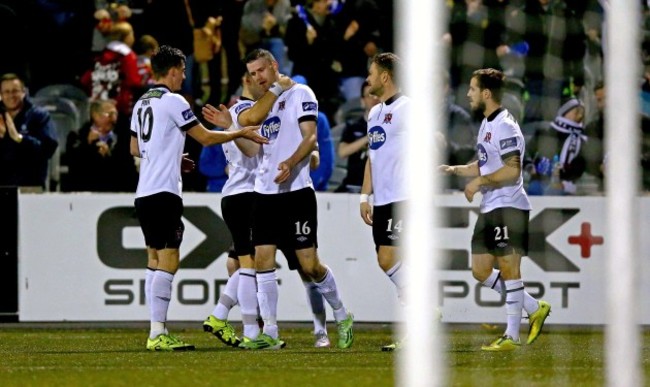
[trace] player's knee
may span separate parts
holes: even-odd
[[[302,266],[302,270],[305,275],[311,279],[317,281],[321,279],[326,273],[325,267],[317,262],[313,262],[313,263],[308,265]]]
[[[482,283],[483,282],[489,277],[492,272],[492,269],[490,268],[472,267],[472,272],[473,276],[477,281]]]

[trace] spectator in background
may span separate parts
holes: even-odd
[[[145,90],[154,84],[152,76],[153,76],[151,65],[151,58],[158,49],[159,45],[158,41],[151,35],[145,34],[139,38],[134,47],[137,57],[138,72],[141,78],[142,85]]]
[[[149,34],[155,37],[160,45],[167,45],[178,48],[186,54],[186,78],[183,82],[181,93],[191,106],[194,108],[195,94],[201,90],[196,90],[195,65],[193,54],[193,25],[190,21],[193,1],[187,0],[147,0],[143,5],[141,14],[132,16],[131,21],[139,34]]]
[[[42,108],[35,106],[27,96],[27,91],[24,82],[16,74],[8,73],[0,77],[0,185],[17,186],[25,186],[45,188],[48,175],[48,162],[53,155],[58,145],[54,124],[48,112]]]
[[[361,87],[361,105],[364,109],[364,116],[345,122],[345,126],[343,130],[337,151],[340,158],[348,158],[347,169],[347,173],[341,184],[334,192],[348,192],[359,193],[363,182],[364,171],[368,153],[367,120],[371,108],[381,101],[376,96],[370,93],[370,87],[366,80]]]
[[[125,4],[120,4],[114,2],[104,8],[98,8],[93,15],[96,22],[95,26],[93,30],[92,45],[91,51],[94,56],[99,55],[110,41],[110,36],[112,29],[116,22],[128,21],[131,17],[133,13],[129,6]]]
[[[550,174],[559,173],[559,179],[562,185],[561,194],[577,194],[576,183],[586,170],[586,162],[584,157],[583,148],[588,139],[584,133],[583,122],[585,110],[581,101],[576,98],[569,98],[560,108],[554,121],[547,127],[539,129],[535,134],[530,144],[530,150],[529,154],[533,155],[533,163],[541,166],[547,164],[546,160],[553,160],[550,164]],[[545,167],[540,169],[549,173],[549,168]],[[549,188],[557,188],[553,186]]]
[[[136,53],[132,50],[135,40],[133,28],[130,23],[124,21],[115,23],[110,34],[110,41],[100,55],[96,58],[92,67],[85,72],[81,79],[81,83],[89,93],[91,100],[104,99],[114,99],[117,105],[117,109],[120,115],[116,130],[119,132],[128,132],[129,122],[135,100],[135,95],[143,84],[138,69],[138,62]]]
[[[336,59],[338,49],[341,43],[336,30],[335,20],[330,14],[330,6],[333,0],[306,0],[306,8],[296,7],[298,11],[288,23],[285,38],[289,58],[293,63],[292,75],[301,75],[306,78],[310,88],[314,91],[319,103],[319,110],[326,114],[330,122],[334,122],[334,114],[341,103],[341,99],[338,87],[338,74],[341,70],[341,65]]]
[[[596,177],[598,185],[599,191],[604,191],[603,176],[603,166],[605,150],[605,116],[604,118],[605,110],[606,92],[604,83],[599,81],[593,89],[594,93],[597,115],[596,119],[587,125],[585,129],[585,135],[589,138],[587,142],[583,144],[583,152],[586,163],[586,173]]]
[[[222,40],[221,29],[223,18],[220,14],[221,10],[218,2],[210,1],[191,1],[185,0],[190,21],[194,29],[194,53],[190,55],[194,63],[191,70],[188,66],[189,77],[186,81],[191,89],[193,100],[189,103],[200,105],[206,100],[210,103],[218,105],[221,101],[222,60],[221,55]],[[205,97],[204,80],[207,76],[208,96]],[[202,66],[207,66],[207,72]],[[200,35],[195,34],[200,31]]]
[[[287,62],[286,47],[284,42],[284,38],[288,22],[291,17],[291,4],[289,0],[247,0],[245,4],[241,21],[241,25],[240,38],[245,47],[245,52],[249,52],[257,48],[262,48],[271,52],[277,60],[280,67],[280,73],[285,74],[290,74],[290,66]]]
[[[120,134],[116,133],[115,128],[118,118],[118,113],[115,101],[111,100],[93,100],[90,105],[90,114],[91,120],[80,129],[78,135],[75,131],[70,133],[66,151],[69,167],[69,185],[63,189],[69,191],[118,192],[134,192],[137,181],[137,174],[134,159],[130,154],[128,146],[130,139],[127,133]]]
[[[339,36],[342,40],[342,44],[337,48],[337,57],[341,65],[341,72],[339,73],[341,94],[346,101],[361,98],[360,91],[367,75],[368,60],[378,54],[380,41],[380,12],[375,0],[349,0],[344,2],[341,11],[336,16],[337,27]]]
[[[221,12],[223,19],[221,27],[223,43],[223,49],[225,50],[227,75],[222,78],[229,80],[226,87],[226,94],[224,100],[228,101],[231,96],[235,95],[240,83],[239,81],[245,72],[245,67],[242,61],[242,55],[239,44],[240,42],[239,38],[243,9],[247,0],[221,0]]]

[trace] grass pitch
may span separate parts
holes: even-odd
[[[394,386],[394,368],[395,354],[381,352],[379,347],[392,341],[390,326],[361,323],[355,331],[355,345],[349,350],[313,348],[313,337],[307,324],[281,329],[282,336],[288,343],[285,349],[278,351],[244,351],[227,347],[209,334],[203,332],[200,322],[193,324],[170,324],[171,331],[198,348],[194,352],[151,353],[144,350],[148,326],[143,324],[102,326],[95,324],[0,324],[0,386],[7,386],[272,386]],[[447,367],[446,375],[447,385],[460,386],[524,385],[529,386],[601,386],[605,384],[604,369],[603,330],[572,329],[547,326],[537,342],[512,353],[485,353],[480,350],[481,344],[489,343],[499,335],[501,328],[489,326],[453,326],[446,326],[447,336],[443,350]],[[650,381],[650,352],[647,347],[650,333],[643,333],[642,364],[646,381]],[[332,326],[331,338],[334,342],[336,333]]]

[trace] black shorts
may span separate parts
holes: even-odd
[[[294,249],[286,248],[282,246],[278,246],[277,248],[282,252],[285,257],[286,258],[289,270],[295,270],[301,267],[297,257],[296,253]]]
[[[483,254],[488,253],[498,257],[509,255],[515,252],[522,256],[527,255],[528,251],[529,225],[529,211],[508,207],[496,209],[484,214],[480,213],[474,228],[471,245],[472,245],[472,254]]]
[[[253,222],[253,242],[254,246],[263,245],[269,245],[280,246],[284,249],[290,249],[297,250],[317,246],[317,204],[314,190],[310,188],[305,188],[300,190],[281,194],[261,194],[257,193],[254,201]]]
[[[183,204],[182,199],[178,196],[169,192],[163,192],[144,197],[136,198],[134,203],[136,211],[144,236],[146,245],[151,248],[158,250],[169,248],[178,249],[182,242],[184,230],[184,225],[181,219],[183,211]]]
[[[252,191],[238,194],[226,196],[222,198],[221,203],[222,216],[231,234],[233,240],[233,244],[236,256],[252,255],[254,252],[251,236],[252,229],[253,203],[255,195]]]
[[[397,210],[405,203],[401,201],[373,207],[373,223],[372,227],[373,239],[377,250],[381,246],[397,246],[400,242],[401,237],[404,225],[403,217],[401,213],[402,212]]]

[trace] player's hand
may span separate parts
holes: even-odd
[[[243,128],[239,132],[241,137],[248,139],[260,144],[266,144],[269,142],[267,138],[263,136],[258,133],[259,126],[248,126]]]
[[[474,195],[480,190],[480,180],[479,178],[475,178],[470,181],[465,187],[464,192],[466,198],[470,204],[473,200]]]
[[[188,173],[194,170],[195,168],[195,162],[191,159],[189,157],[189,153],[185,153],[182,155],[181,166],[181,171],[184,173]]]
[[[226,129],[230,127],[233,123],[230,113],[225,105],[220,104],[218,109],[210,104],[206,104],[202,109],[202,113],[205,119],[209,122],[219,127]]]
[[[456,168],[455,166],[445,165],[441,165],[437,168],[439,172],[449,175],[452,175],[456,173]]]
[[[368,203],[370,202],[364,202],[360,203],[360,214],[363,220],[367,225],[372,226],[373,222],[372,206]]]
[[[282,87],[283,91],[285,91],[289,89],[295,85],[296,83],[294,80],[287,76],[282,74],[280,74],[280,75],[277,82]]]
[[[279,164],[277,169],[280,171],[276,176],[274,180],[275,183],[280,184],[286,181],[289,177],[291,173],[291,167],[287,161],[284,161]]]
[[[0,116],[0,139],[4,138],[4,137],[7,132],[7,128],[5,116],[9,115],[6,113],[2,113]]]

